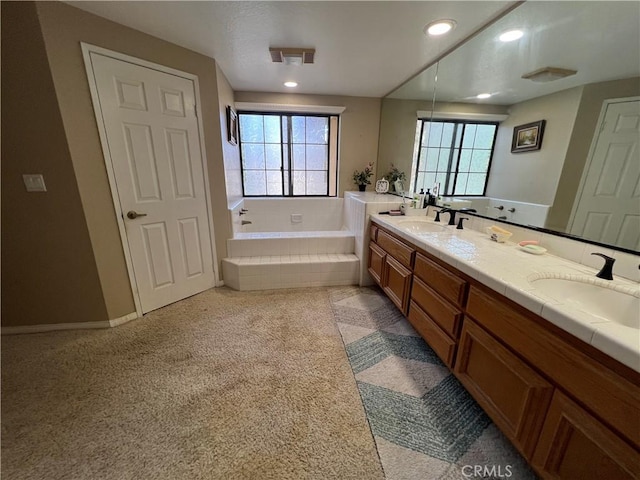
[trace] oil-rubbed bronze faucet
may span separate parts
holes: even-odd
[[[450,215],[448,225],[455,225],[455,222],[456,210],[455,210],[448,208],[444,208],[440,210],[440,213],[449,213]]]
[[[607,280],[613,280],[612,270],[616,258],[613,258],[601,253],[595,253],[595,252],[590,255],[600,256],[605,260],[605,264],[596,276],[596,277],[601,278]]]

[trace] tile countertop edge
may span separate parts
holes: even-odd
[[[548,254],[535,256],[515,250],[515,244],[510,242],[501,244],[489,241],[486,235],[473,230],[456,231],[454,227],[443,233],[431,233],[422,236],[410,233],[398,227],[396,222],[407,217],[392,217],[376,214],[370,217],[400,237],[429,253],[500,294],[505,296],[528,310],[582,340],[635,371],[640,372],[640,331],[611,322],[596,322],[586,318],[583,312],[538,294],[533,287],[529,286],[526,277],[532,273],[543,271],[552,271],[595,276],[596,270],[581,264]],[[505,268],[498,266],[505,255],[509,255],[509,265]],[[474,245],[475,249],[465,250],[455,243]],[[494,261],[488,261],[482,255],[494,255]],[[623,284],[636,285],[633,281],[619,280]]]

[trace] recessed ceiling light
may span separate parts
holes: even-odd
[[[442,35],[452,30],[456,25],[456,21],[449,19],[444,19],[433,22],[427,24],[424,28],[424,33],[429,35],[434,36]]]
[[[293,88],[298,86],[297,82],[289,81],[288,81],[284,83],[284,86],[286,87]]]
[[[490,98],[492,95],[489,93],[480,93],[482,94],[478,94],[477,97],[479,99],[483,99]]]
[[[499,40],[503,42],[509,42],[514,41],[522,37],[524,33],[523,32],[522,30],[514,29],[515,30],[510,30],[505,32],[499,36]]]

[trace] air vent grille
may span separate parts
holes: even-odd
[[[314,64],[315,49],[296,48],[288,48],[272,47],[269,49],[272,62],[277,63],[282,63],[290,65]]]

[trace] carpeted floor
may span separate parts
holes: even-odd
[[[342,287],[331,289],[331,302],[367,414],[387,480],[460,480],[466,478],[509,478],[524,480],[536,478],[524,460],[478,405],[386,296],[377,288]]]
[[[59,332],[2,337],[2,480],[69,479],[383,479],[383,474],[358,390],[333,317],[327,288],[260,292],[236,292],[224,288],[209,291],[149,314],[144,318],[111,330]]]

